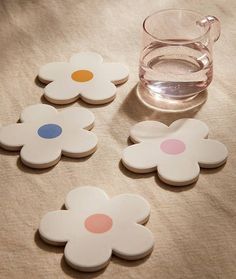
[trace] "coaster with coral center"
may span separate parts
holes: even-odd
[[[39,71],[38,77],[41,82],[48,84],[44,89],[44,97],[52,103],[59,104],[65,104],[73,102],[80,98],[86,102],[92,104],[103,104],[112,101],[116,95],[116,85],[124,83],[128,80],[129,71],[127,67],[120,63],[103,63],[103,59],[101,55],[93,52],[81,52],[71,56],[69,63],[63,62],[55,62],[47,64],[41,67]]]
[[[132,194],[121,194],[110,199],[103,190],[96,187],[86,186],[76,188],[67,195],[65,206],[67,210],[59,210],[50,212],[45,215],[40,222],[39,231],[41,238],[46,242],[53,245],[65,245],[64,253],[66,262],[73,268],[83,271],[92,272],[103,268],[109,263],[112,253],[127,260],[136,260],[144,257],[151,253],[154,245],[154,239],[151,231],[142,225],[147,222],[150,214],[150,208],[149,204],[145,199],[138,195]]]
[[[94,114],[85,108],[72,107],[58,112],[54,107],[43,104],[36,104],[28,107],[24,109],[20,117],[21,122],[0,128],[0,146],[7,150],[20,150],[20,156],[23,163],[28,166],[34,168],[46,168],[55,165],[60,159],[62,154],[69,157],[79,158],[87,156],[95,152],[97,144],[97,136],[93,133],[89,131],[93,126],[94,120]]]
[[[169,127],[162,123],[157,121],[145,121],[138,123],[131,128],[130,133],[130,138],[135,144],[126,148],[123,152],[122,161],[126,168],[137,173],[147,173],[157,170],[159,177],[163,182],[175,186],[182,186],[190,184],[197,180],[200,172],[200,167],[205,168],[215,168],[225,163],[228,155],[228,151],[224,144],[212,139],[207,139],[208,133],[208,128],[206,124],[199,120],[193,119],[179,119],[171,124]]]

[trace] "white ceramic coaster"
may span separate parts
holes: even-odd
[[[69,63],[63,62],[57,62],[46,64],[40,68],[38,76],[39,80],[48,85],[44,88],[44,96],[49,101],[56,104],[65,104],[73,102],[80,98],[81,98],[86,102],[92,104],[103,104],[112,101],[116,95],[116,85],[123,83],[128,80],[129,71],[127,67],[119,63],[103,63],[103,59],[101,55],[91,52],[81,52],[71,56]]]
[[[89,131],[93,127],[94,119],[94,114],[85,108],[72,107],[59,112],[54,107],[43,104],[36,104],[28,107],[24,109],[20,117],[21,123],[14,124],[0,128],[0,146],[8,150],[20,150],[21,161],[26,165],[33,168],[46,168],[54,165],[60,160],[61,154],[70,157],[84,157],[90,155],[96,150],[97,142],[97,138],[95,134]]]
[[[160,122],[154,121],[145,121],[138,123],[131,128],[130,133],[130,139],[136,144],[128,147],[123,151],[122,160],[123,164],[130,170],[137,173],[147,173],[157,170],[161,180],[170,185],[179,186],[187,185],[195,182],[198,178],[200,170],[199,166],[205,168],[215,168],[225,163],[228,155],[228,151],[224,144],[212,139],[206,139],[208,135],[208,128],[206,124],[199,120],[193,119],[179,119],[171,124],[169,127]]]
[[[39,232],[43,240],[50,244],[57,245],[65,245],[64,255],[67,262],[73,268],[83,271],[92,272],[103,268],[109,263],[112,253],[127,260],[134,260],[142,258],[151,253],[154,243],[153,235],[146,227],[142,226],[149,218],[150,210],[149,204],[145,199],[138,195],[132,194],[122,194],[109,199],[105,192],[99,188],[88,186],[73,189],[67,196],[65,205],[68,210],[58,210],[47,213],[42,219],[39,228]]]

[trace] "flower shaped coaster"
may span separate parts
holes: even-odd
[[[139,195],[129,194],[122,194],[109,199],[105,192],[95,187],[87,186],[76,188],[69,193],[66,198],[65,207],[69,210],[58,210],[47,213],[42,219],[39,228],[39,232],[43,240],[50,244],[57,245],[66,245],[64,252],[66,262],[72,267],[78,270],[92,272],[104,268],[109,262],[112,252],[116,255],[127,260],[134,260],[142,258],[151,253],[154,243],[153,235],[148,229],[141,225],[148,220],[150,212],[150,207],[147,201]]]
[[[131,128],[130,133],[130,137],[133,142],[137,144],[128,147],[123,151],[122,160],[123,164],[130,170],[137,173],[147,173],[157,170],[161,180],[170,185],[179,186],[187,185],[195,182],[198,178],[200,170],[199,166],[205,168],[215,168],[225,163],[228,153],[226,146],[215,140],[205,138],[208,136],[208,128],[205,123],[195,119],[179,119],[171,124],[169,128],[161,122],[153,121],[145,121],[138,123]]]
[[[33,168],[46,168],[54,165],[60,160],[61,154],[70,157],[85,157],[95,152],[97,144],[97,138],[95,134],[87,130],[91,129],[93,127],[94,119],[94,115],[88,110],[84,108],[72,107],[59,112],[54,107],[43,104],[38,104],[25,108],[20,117],[21,123],[14,124],[0,128],[0,146],[8,150],[20,150],[21,161],[26,165]]]
[[[83,52],[75,54],[71,57],[69,63],[63,62],[56,62],[47,64],[41,67],[39,71],[38,77],[41,82],[48,84],[44,89],[44,96],[49,101],[56,104],[65,104],[73,102],[80,98],[81,98],[86,102],[92,104],[103,104],[112,101],[116,95],[116,85],[123,83],[128,80],[129,71],[127,67],[119,63],[103,63],[103,59],[101,55],[91,52]]]

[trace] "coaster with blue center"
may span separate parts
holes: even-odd
[[[20,149],[20,156],[23,163],[28,166],[34,168],[46,168],[55,165],[60,159],[62,154],[69,157],[79,158],[87,156],[95,152],[97,144],[97,139],[96,135],[88,130],[92,129],[94,122],[94,114],[85,108],[72,107],[59,112],[54,107],[43,104],[36,104],[28,107],[24,109],[20,117],[20,123],[13,124],[0,128],[0,146],[5,149],[15,151]]]
[[[145,173],[157,171],[160,179],[166,183],[175,186],[182,186],[190,184],[197,180],[200,172],[200,167],[205,168],[215,168],[225,163],[228,155],[228,151],[224,144],[212,139],[207,139],[209,129],[205,123],[196,119],[179,119],[171,124],[169,127],[162,123],[157,121],[146,121],[140,122],[133,126],[130,131],[130,138],[135,144],[126,148],[123,152],[122,161],[126,168],[137,173]]]
[[[101,55],[93,52],[81,52],[72,56],[69,62],[53,62],[40,67],[38,76],[39,80],[47,85],[44,89],[44,97],[50,102],[56,104],[66,104],[71,103],[80,98],[84,101],[91,104],[102,104],[110,102],[116,97],[116,85],[124,83],[128,80],[129,71],[127,67],[120,63],[104,63]]]

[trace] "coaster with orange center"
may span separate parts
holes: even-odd
[[[129,71],[127,67],[120,63],[104,63],[101,55],[93,52],[81,52],[72,56],[69,62],[55,62],[44,65],[40,68],[38,76],[39,80],[47,85],[44,89],[44,97],[49,101],[56,104],[64,104],[71,103],[81,98],[86,102],[92,104],[102,104],[110,102],[115,98],[117,89],[115,85],[122,84],[128,80]]]

